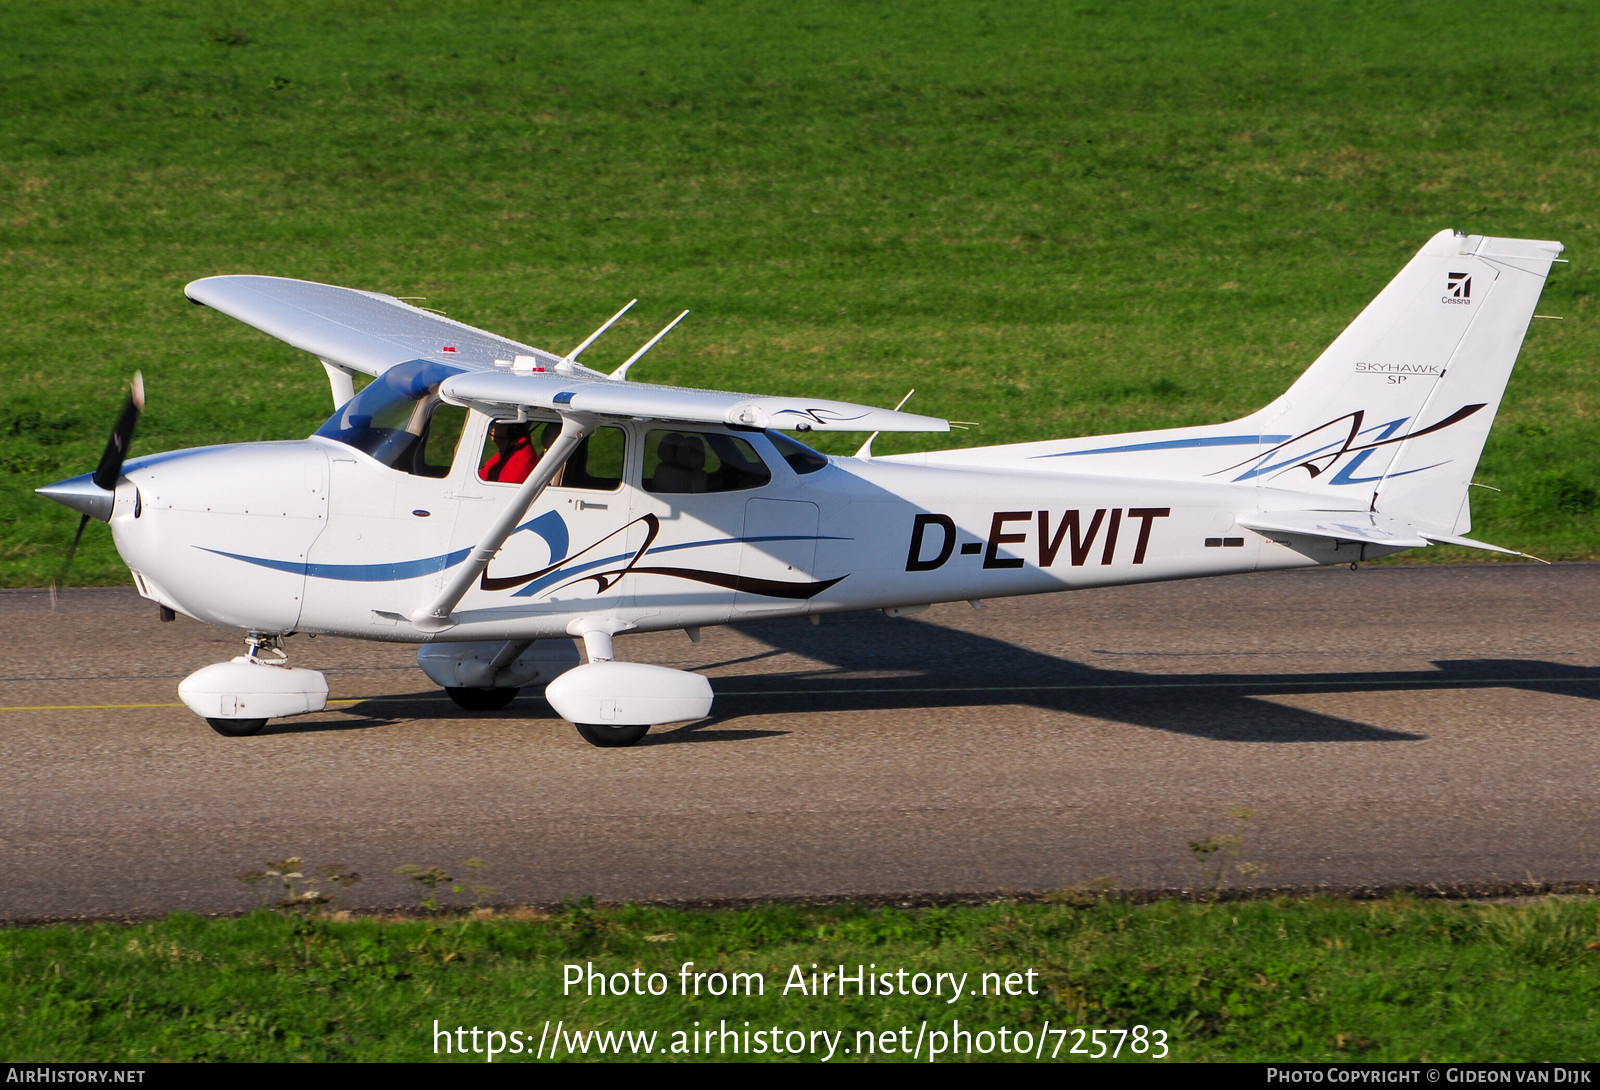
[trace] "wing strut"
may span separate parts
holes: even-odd
[[[560,434],[466,560],[457,570],[432,603],[420,607],[411,613],[410,620],[419,629],[436,632],[453,626],[452,611],[483,572],[522,518],[567,461],[580,442],[594,429],[596,422],[593,417],[563,414]]]

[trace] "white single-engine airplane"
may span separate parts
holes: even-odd
[[[701,675],[613,659],[616,635],[757,619],[871,609],[906,614],[931,603],[1349,562],[1440,542],[1512,553],[1471,539],[1467,488],[1559,243],[1440,232],[1283,395],[1260,411],[1227,424],[885,457],[823,457],[787,432],[947,431],[944,419],[833,401],[672,388],[629,381],[627,371],[664,331],[609,375],[584,367],[577,358],[620,314],[565,356],[513,342],[376,293],[262,276],[216,276],[189,284],[186,295],[319,357],[331,383],[335,413],[309,439],[207,447],[123,460],[144,396],[138,379],[97,470],[38,491],[110,527],[139,592],[162,610],[248,631],[246,655],[196,671],[179,685],[182,701],[224,735],[252,735],[270,718],[323,710],[329,688],[320,672],[286,665],[282,638],[297,631],[419,644],[418,665],[465,709],[499,709],[532,683],[596,746],[633,745],[654,725],[705,717],[713,692]],[[373,376],[356,394],[354,373]]]

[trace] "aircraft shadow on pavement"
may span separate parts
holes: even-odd
[[[737,726],[748,715],[775,709],[800,713],[831,711],[930,710],[1024,704],[1048,710],[1214,740],[1254,743],[1420,741],[1426,735],[1340,718],[1259,698],[1319,693],[1372,693],[1446,689],[1518,688],[1600,700],[1600,668],[1530,659],[1437,660],[1431,670],[1270,673],[1166,673],[1104,668],[1029,650],[1008,642],[925,622],[866,613],[829,617],[821,627],[787,620],[736,626],[770,649],[699,666],[703,669],[753,663],[793,654],[828,665],[811,671],[725,676],[713,679],[718,701],[710,718],[681,726],[655,728],[642,745],[750,741],[785,735],[790,731]],[[265,734],[363,730],[411,719],[529,720],[555,717],[531,692],[499,712],[465,712],[433,690],[362,700],[317,719],[272,721]]]
[[[788,735],[791,731],[781,730],[740,728],[732,729],[718,725],[729,722],[729,718],[718,715],[714,712],[711,717],[676,727],[654,728],[640,744],[641,746],[686,743],[743,741]]]
[[[1154,673],[1104,668],[1036,652],[996,639],[913,620],[891,620],[876,613],[828,617],[821,627],[782,621],[738,625],[743,632],[776,649],[830,665],[809,673],[754,674],[716,680],[718,711],[707,725],[725,725],[762,707],[802,712],[934,709],[1018,704],[1215,740],[1269,743],[1348,741],[1419,741],[1426,735],[1326,715],[1259,698],[1314,693],[1374,693],[1452,688],[1518,688],[1600,700],[1600,669],[1538,660],[1438,660],[1432,670],[1356,671],[1317,673]]]
[[[343,709],[329,709],[329,717],[271,719],[261,732],[261,736],[280,734],[302,734],[358,731],[393,725],[401,720],[395,713],[396,709],[388,702],[364,701],[358,705]],[[388,714],[377,711],[381,706]],[[368,710],[360,711],[364,707]]]

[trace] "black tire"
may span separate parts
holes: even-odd
[[[263,729],[267,722],[267,718],[236,719],[212,718],[207,717],[206,721],[217,733],[229,737],[244,737],[257,734]]]
[[[580,735],[592,745],[602,748],[621,748],[635,745],[647,734],[650,728],[647,724],[613,726],[594,724],[580,724],[574,724]]]
[[[469,711],[492,711],[501,709],[509,705],[518,694],[519,688],[507,688],[481,689],[459,687],[445,687],[446,694],[460,707]]]

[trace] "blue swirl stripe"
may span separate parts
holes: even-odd
[[[464,561],[472,550],[468,548],[418,560],[368,564],[338,564],[277,560],[203,548],[207,552],[274,570],[338,581],[369,582],[399,581],[437,573]]]

